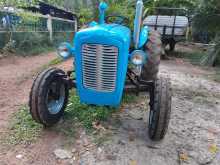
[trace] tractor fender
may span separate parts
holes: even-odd
[[[149,33],[149,29],[148,26],[144,26],[141,30],[139,42],[138,48],[141,49],[139,48],[143,47],[148,40]]]

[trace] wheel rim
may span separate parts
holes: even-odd
[[[58,82],[52,82],[47,92],[47,98],[46,100],[48,111],[51,112],[49,113],[54,115],[59,113],[62,109],[65,101],[65,86],[62,82],[61,84]]]

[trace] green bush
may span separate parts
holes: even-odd
[[[79,13],[79,22],[81,26],[82,24],[82,26],[92,21],[93,21],[94,18],[92,9],[90,8],[80,8]]]

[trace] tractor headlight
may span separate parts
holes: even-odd
[[[58,48],[57,51],[58,55],[64,59],[66,59],[70,57],[73,53],[73,49],[71,45],[68,43],[61,43]]]
[[[130,59],[131,63],[138,66],[145,64],[147,59],[147,55],[144,51],[140,50],[134,50],[131,54]]]

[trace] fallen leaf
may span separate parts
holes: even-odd
[[[216,154],[218,150],[218,148],[216,144],[213,144],[209,146],[209,152],[213,154]]]
[[[179,156],[180,161],[186,162],[187,160],[188,162],[188,158],[189,159],[187,154],[185,153],[180,153]]]
[[[99,122],[93,122],[92,124],[94,129],[99,130],[107,131],[106,130]]]
[[[130,163],[130,165],[137,165],[137,161],[133,160],[131,160]]]

